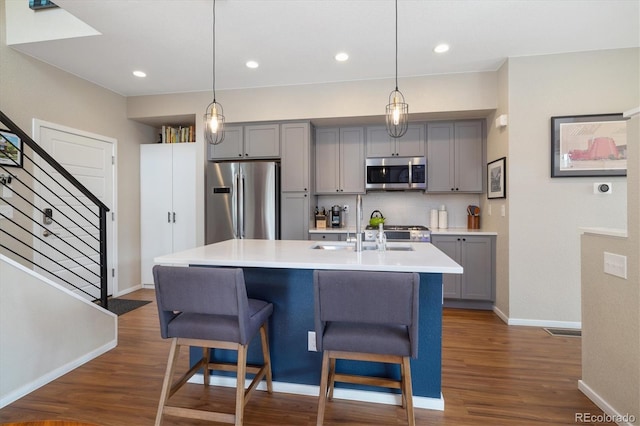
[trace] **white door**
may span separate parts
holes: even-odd
[[[34,166],[34,175],[37,180],[34,185],[37,194],[43,194],[43,198],[35,197],[35,205],[39,210],[34,210],[34,234],[42,239],[34,238],[34,256],[35,270],[88,299],[100,298],[99,235],[99,209],[85,196],[70,184],[38,156],[36,162],[42,169]],[[39,145],[66,169],[74,177],[111,210],[107,215],[107,258],[108,294],[113,295],[115,290],[114,263],[116,250],[115,243],[115,223],[112,214],[115,206],[114,163],[116,143],[113,139],[43,122],[35,121],[34,126],[34,138]],[[42,211],[51,209],[53,221],[47,224]],[[70,283],[80,289],[75,289]]]

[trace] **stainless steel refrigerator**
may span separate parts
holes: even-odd
[[[257,161],[255,162],[209,162],[206,171],[206,213],[205,230],[206,234],[205,243],[209,244],[234,238],[261,239],[280,239],[280,163],[270,161]]]

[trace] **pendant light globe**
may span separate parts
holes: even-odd
[[[212,50],[213,64],[213,71],[212,75],[213,85],[213,100],[207,107],[204,116],[204,135],[207,143],[215,145],[220,144],[224,139],[224,125],[225,119],[222,105],[216,102],[215,89],[215,69],[216,61],[215,48],[216,46],[215,31],[216,16],[215,11],[216,0],[213,0],[212,15],[213,15],[212,32],[213,46]]]
[[[204,121],[205,127],[204,132],[206,143],[215,145],[219,144],[223,141],[225,136],[224,131],[224,125],[225,121],[224,112],[222,106],[214,100],[207,107],[204,117]]]

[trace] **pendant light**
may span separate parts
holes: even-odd
[[[398,0],[395,0],[395,84],[395,90],[392,91],[389,96],[389,102],[386,108],[386,126],[388,134],[393,138],[400,138],[406,133],[408,126],[408,105],[405,101],[403,94],[399,91],[397,82],[398,68],[398,34]]]
[[[207,106],[204,118],[204,133],[207,143],[215,145],[220,144],[224,139],[224,125],[225,119],[222,105],[216,102],[215,91],[215,49],[216,45],[215,34],[215,6],[216,0],[213,0],[213,24],[212,28],[213,40],[213,72],[212,76],[213,84],[213,101]]]

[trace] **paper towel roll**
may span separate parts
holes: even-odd
[[[430,212],[430,228],[433,229],[437,229],[439,226],[438,221],[439,223],[438,214],[439,216],[438,210],[434,209],[433,208]]]
[[[448,212],[445,210],[440,210],[438,213],[438,228],[443,229],[447,229],[448,227]]]

